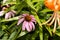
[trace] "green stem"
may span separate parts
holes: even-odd
[[[39,32],[40,30],[39,34],[40,40],[43,40],[43,28],[41,27],[39,27]]]
[[[38,16],[36,12],[33,11],[32,13],[36,19],[36,20],[39,25],[39,34],[40,40],[43,40],[43,30],[42,25]]]
[[[40,27],[42,27],[42,25],[38,16],[36,12],[32,12],[32,13],[36,19],[36,20]]]
[[[0,21],[0,22],[4,22],[9,21],[17,20],[22,17],[20,16],[16,17],[15,17],[8,19],[4,19]]]
[[[15,22],[11,24],[8,28],[9,29],[17,23],[17,21],[15,21]]]

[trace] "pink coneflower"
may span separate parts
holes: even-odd
[[[21,18],[19,18],[17,25],[18,25],[23,22],[22,26],[22,30],[27,30],[29,32],[33,30],[35,30],[35,25],[33,24],[37,22],[36,21],[33,15],[25,14],[23,14]]]
[[[5,14],[5,19],[10,19],[8,18],[14,17],[14,16],[16,12],[17,11],[12,10],[11,11]]]
[[[3,16],[4,15],[4,11],[0,11],[0,16]]]

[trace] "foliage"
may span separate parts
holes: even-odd
[[[44,0],[18,0],[14,1],[12,0],[8,0],[7,2],[3,4],[2,1],[0,2],[2,5],[3,6],[7,4],[14,4],[14,5],[10,7],[10,8],[6,10],[6,12],[10,10],[15,10],[17,12],[15,16],[15,17],[9,19],[5,19],[3,14],[2,18],[1,16],[0,19],[0,39],[5,40],[58,40],[56,39],[60,40],[60,26],[59,29],[57,25],[56,33],[53,34],[52,32],[53,28],[53,24],[51,27],[46,25],[42,25],[42,23],[47,21],[50,17],[52,15],[53,11],[45,7],[44,2]],[[36,26],[35,24],[36,29],[35,30],[31,32],[23,31],[21,30],[22,24],[21,24],[18,26],[17,27],[18,16],[24,13],[27,13],[28,12],[33,15],[34,15],[35,18],[37,22]]]

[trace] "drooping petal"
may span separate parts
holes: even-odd
[[[36,23],[36,21],[33,15],[29,15],[31,16],[31,21]]]
[[[16,15],[13,13],[11,13],[12,17],[14,17]]]
[[[30,18],[33,20],[35,20],[35,18]]]
[[[8,14],[6,14],[5,17],[5,19],[8,19]]]
[[[24,18],[20,19],[19,18],[17,25],[18,25],[24,21]]]
[[[33,22],[36,24],[36,20],[30,20]]]
[[[31,31],[29,27],[29,25],[27,21],[25,21],[26,30],[29,32]]]
[[[31,26],[32,24],[33,30],[35,30],[35,26],[33,22],[30,22]]]
[[[24,20],[22,27],[23,32],[24,31],[26,26],[24,25],[26,25]]]
[[[29,21],[29,27],[31,31],[33,28],[30,22]]]
[[[5,15],[5,19],[7,19],[11,17],[11,14],[10,13],[6,13]]]
[[[5,11],[0,11],[0,16],[3,16],[4,12]]]
[[[11,18],[11,14],[7,17],[10,18]]]

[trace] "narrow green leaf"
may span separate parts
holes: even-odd
[[[32,2],[39,2],[41,0],[32,0]]]
[[[25,32],[21,31],[21,32],[18,37],[18,38],[27,34],[29,32]]]
[[[46,32],[44,35],[44,40],[48,40],[48,36],[49,36]]]
[[[9,21],[17,20],[22,16],[17,16],[19,17],[15,17],[8,19],[4,19],[0,21],[0,22],[4,22]]]
[[[35,40],[38,37],[39,31],[38,28],[36,28],[36,30],[34,31],[34,33],[32,34],[32,36],[31,36],[31,40]],[[36,26],[37,27],[37,26]]]
[[[57,29],[55,34],[59,36],[60,36],[60,31],[57,31]]]
[[[41,26],[42,27],[40,20],[37,14],[37,13],[32,11],[32,13],[34,16],[36,20],[40,27]]]
[[[26,0],[26,2],[30,7],[36,11],[36,9],[35,9],[31,0],[27,1],[29,0]]]
[[[19,34],[21,30],[21,27],[19,25],[18,31],[13,32],[10,37],[9,40],[16,40],[17,39]]]
[[[2,30],[3,30],[7,29],[7,25],[2,25]]]
[[[49,12],[53,10],[51,10],[46,8],[41,11],[42,12],[44,13]]]
[[[4,35],[2,39],[3,40],[8,40],[8,34],[7,33],[5,34]]]
[[[12,23],[8,28],[9,29],[17,23],[17,21],[16,21]]]
[[[0,30],[0,38],[4,33],[4,31]]]
[[[39,34],[40,40],[43,40],[43,28],[41,27],[39,27]]]
[[[48,26],[44,27],[47,29],[51,36],[52,36],[52,29]]]
[[[8,40],[13,40],[13,39],[17,34],[17,32],[15,30],[10,36]]]

